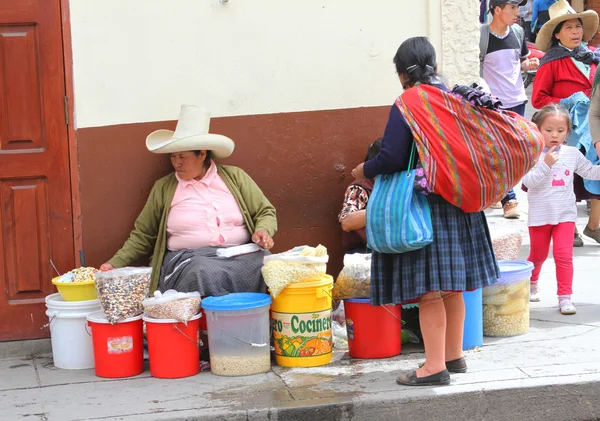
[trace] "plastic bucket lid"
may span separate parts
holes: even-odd
[[[144,314],[142,318],[145,322],[160,324],[177,323],[184,323],[176,319],[159,319],[151,317],[145,314]],[[198,313],[198,314],[192,317],[187,322],[199,319],[202,317],[202,313]]]
[[[232,311],[253,309],[271,305],[272,301],[270,295],[261,293],[254,293],[249,292],[245,293],[231,293],[227,295],[215,297],[209,297],[202,300],[201,305],[204,310],[219,311]]]
[[[353,303],[361,303],[370,304],[370,299],[368,298],[351,298],[353,299],[348,299],[344,300],[345,304],[346,302]]]
[[[343,299],[344,303],[362,304],[366,304],[371,305],[370,302],[370,298],[353,298],[344,300]],[[372,307],[392,307],[401,306],[398,304],[388,304],[384,305],[375,305]]]
[[[99,311],[88,315],[87,317],[87,321],[95,323],[104,324],[110,324],[103,311]],[[137,315],[139,316],[134,316],[117,322],[117,324],[137,321],[142,319],[142,315]]]
[[[299,282],[288,285],[285,289],[290,289],[292,290],[297,289],[316,288],[329,285],[329,284],[333,285],[333,277],[330,275],[325,275],[322,279],[318,281],[306,282]]]
[[[49,309],[62,310],[84,310],[92,308],[93,309],[100,305],[100,301],[97,299],[82,301],[65,301],[62,297],[60,293],[55,293],[45,297],[45,301],[46,305]]]
[[[529,280],[534,267],[533,263],[528,261],[516,260],[502,260],[498,262],[500,270],[501,276],[497,283],[509,283],[521,281],[525,280]]]

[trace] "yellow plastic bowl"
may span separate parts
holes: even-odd
[[[65,301],[85,301],[97,299],[97,292],[93,281],[79,282],[65,283],[57,281],[58,277],[52,279],[52,283],[56,286],[60,294]]]

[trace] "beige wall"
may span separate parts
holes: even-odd
[[[428,35],[438,51],[441,70],[451,82],[472,82],[477,75],[478,0],[381,0],[374,2],[359,0],[305,0],[296,2],[273,0],[229,0],[224,6],[215,0],[71,0],[71,15],[77,128],[176,119],[181,103],[203,104],[215,117],[348,108],[391,104],[400,90],[392,59],[399,44],[409,36]]]
[[[442,72],[451,84],[458,83],[469,84],[479,79],[479,0],[442,0],[442,15],[441,30],[442,34],[441,47],[441,54]]]

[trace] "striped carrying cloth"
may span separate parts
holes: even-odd
[[[535,164],[543,146],[543,138],[535,125],[514,112],[499,112],[476,106],[461,98],[430,85],[419,85],[405,91],[396,101],[396,105],[409,125],[414,136],[421,161],[431,190],[465,212],[478,212],[501,200]]]

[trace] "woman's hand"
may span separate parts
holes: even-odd
[[[351,175],[357,180],[361,180],[365,179],[364,170],[364,163],[360,163],[356,168],[352,170]]]
[[[524,60],[521,65],[522,71],[531,71],[535,70],[539,67],[540,61],[539,63],[539,59],[534,57],[534,58]]]
[[[114,270],[115,268],[113,265],[107,262],[101,265],[99,269],[100,271],[105,272],[110,270]]]
[[[600,142],[596,142],[594,145],[598,156],[600,159]]]
[[[261,230],[256,232],[255,232],[252,237],[252,241],[266,250],[270,250],[274,245],[274,242],[270,235],[266,232]]]
[[[346,232],[354,231],[363,228],[365,228],[366,224],[366,210],[361,210],[349,213],[341,222],[342,230]]]
[[[544,158],[544,161],[551,169],[553,165],[558,161],[559,157],[558,153],[554,152],[557,146],[553,146],[547,153]]]

